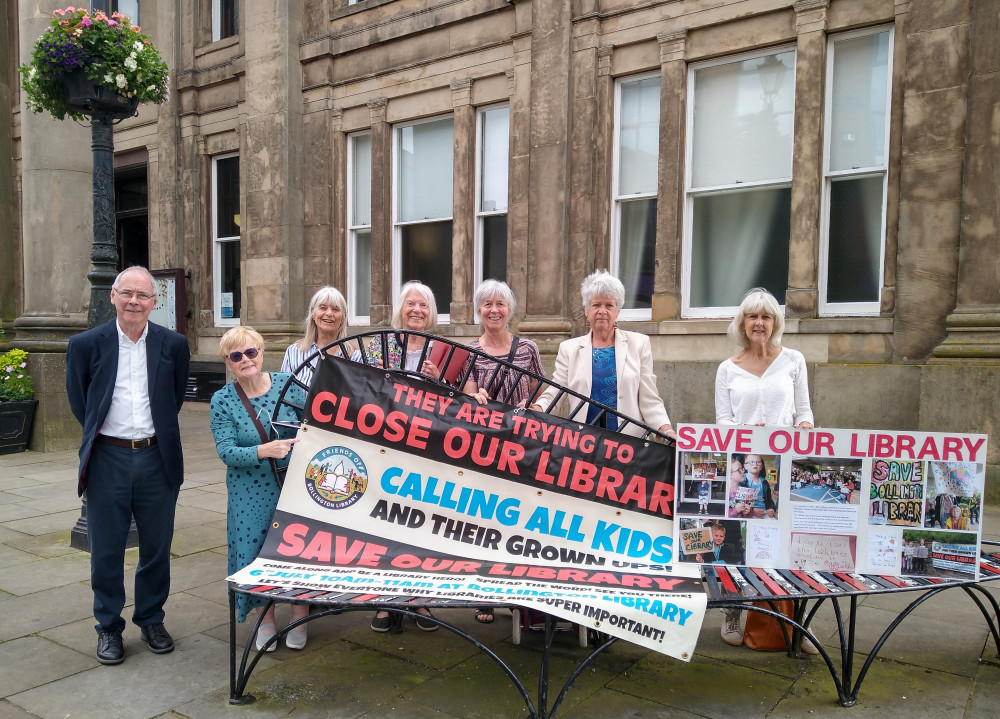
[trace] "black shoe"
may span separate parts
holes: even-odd
[[[431,615],[428,609],[427,615],[419,615],[414,619],[418,628],[424,631],[429,632],[437,631],[439,625],[427,619]]]
[[[370,626],[371,630],[380,633],[386,633],[390,631],[392,623],[392,616],[388,615],[384,617],[378,617],[376,614],[376,617],[372,619]]]
[[[148,643],[148,647],[149,651],[158,654],[170,653],[174,648],[174,643],[172,638],[165,628],[163,623],[154,623],[141,628],[141,639]]]
[[[124,661],[124,651],[121,631],[103,631],[99,633],[96,655],[97,660],[102,664],[109,665],[117,665]]]

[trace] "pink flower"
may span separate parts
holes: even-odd
[[[89,27],[91,26],[93,21],[88,17],[84,17],[81,21],[81,25],[85,27]]]
[[[66,14],[67,13],[72,13],[76,11],[76,8],[72,6],[70,6],[65,9]]]
[[[131,30],[135,32],[140,32],[141,30],[140,26],[134,25],[132,27],[131,25]]]
[[[114,27],[118,25],[118,24],[115,20],[111,19],[107,21],[107,23],[109,27]]]
[[[66,10],[57,9],[53,11],[53,14],[58,16],[62,16],[66,14]]]

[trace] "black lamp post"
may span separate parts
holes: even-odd
[[[91,118],[93,167],[93,239],[91,251],[92,271],[87,275],[92,287],[87,327],[95,327],[116,317],[110,299],[111,287],[117,274],[118,254],[116,241],[113,158],[113,126],[123,120],[136,114],[138,100],[119,95],[85,77],[81,71],[66,77],[66,98],[69,109]],[[85,494],[80,516],[71,532],[71,547],[89,551],[89,539],[87,533],[87,502]],[[137,546],[137,531],[133,519],[129,532],[127,547]]]

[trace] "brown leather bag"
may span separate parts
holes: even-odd
[[[753,611],[749,611],[746,621],[743,642],[747,647],[759,651],[787,651],[787,647],[782,630],[781,623],[776,618]],[[782,600],[774,603],[780,613],[789,618],[794,618],[794,602],[790,600]],[[771,609],[770,605],[766,602],[754,602],[755,606]],[[792,635],[793,627],[786,624],[785,628],[790,640]]]

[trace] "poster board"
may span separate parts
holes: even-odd
[[[180,269],[164,269],[160,270],[151,270],[157,295],[157,303],[149,318],[154,323],[174,331],[184,333],[185,320],[187,312],[184,270]]]
[[[700,468],[716,464],[725,480],[728,499],[724,506],[712,506],[708,518],[679,503],[676,524],[680,562],[741,564],[756,567],[977,579],[988,436],[976,434],[813,428],[805,429],[719,425],[680,425],[678,429],[677,486],[698,480]],[[714,549],[685,554],[682,540],[696,530],[718,526]]]
[[[673,449],[665,445],[497,403],[479,404],[475,399],[425,381],[331,357],[318,365],[305,406],[307,425],[299,431],[273,521],[257,559],[228,580],[255,586],[284,586],[329,591],[406,595],[513,603],[543,611],[686,661],[692,657],[707,603],[697,566],[674,564],[673,506],[674,498]]]

